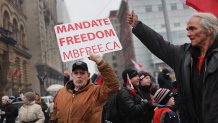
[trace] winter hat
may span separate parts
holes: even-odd
[[[154,95],[154,99],[156,103],[163,105],[165,105],[172,96],[172,92],[168,89],[164,88],[159,88],[161,89],[158,89]]]
[[[27,92],[23,95],[31,102],[35,100],[35,94],[32,92]]]
[[[88,67],[86,63],[82,61],[76,61],[72,66],[72,71],[74,71],[79,68],[81,68],[85,70],[86,71],[88,71]]]
[[[126,82],[127,78],[127,73],[130,79],[131,79],[139,74],[138,73],[136,70],[132,69],[127,69],[123,71],[122,76],[124,82]]]
[[[165,68],[165,69],[162,70],[163,73],[166,74],[170,73],[171,71]]]
[[[151,76],[148,72],[142,71],[141,72],[140,70],[139,75],[140,80],[144,79],[146,76],[150,76],[151,78]]]
[[[4,96],[1,98],[7,101],[9,101],[9,97],[8,96]]]

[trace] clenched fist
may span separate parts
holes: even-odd
[[[133,28],[137,26],[136,25],[139,23],[138,17],[134,12],[133,10],[132,12],[127,15],[127,21]]]
[[[97,64],[101,62],[102,60],[101,56],[97,55],[95,55],[91,52],[89,53],[90,55],[89,60],[91,60],[97,63]]]

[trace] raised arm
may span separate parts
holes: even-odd
[[[103,78],[103,81],[101,86],[99,86],[98,90],[97,88],[96,96],[97,102],[98,100],[101,104],[102,103],[108,99],[118,90],[119,86],[119,81],[117,76],[111,66],[103,60],[102,59],[100,56],[96,55],[91,55],[90,58],[90,60],[94,61],[98,65],[98,69]]]
[[[180,52],[184,51],[185,50],[181,47],[183,46],[177,45],[177,46],[170,43],[164,40],[162,36],[158,33],[138,20],[138,16],[133,12],[127,16],[127,22],[133,27],[132,31],[137,38],[154,54],[166,63],[173,68],[175,68],[175,65],[178,64],[178,61],[181,56],[180,57]]]

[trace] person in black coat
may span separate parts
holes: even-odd
[[[16,107],[9,102],[10,100],[8,96],[3,96],[2,99],[2,103],[0,115],[1,116],[0,123],[3,123],[4,120],[6,120],[6,123],[15,123],[16,118],[18,114],[18,110],[17,107]]]
[[[49,114],[50,114],[48,105],[46,104],[44,100],[42,100],[40,95],[37,93],[35,93],[35,103],[41,106],[43,114],[44,114],[45,118],[45,123],[48,123],[49,121]]]
[[[152,86],[151,77],[152,77],[149,73],[144,71],[140,71],[139,74],[140,81],[140,85],[139,88],[142,95],[142,98],[148,100],[150,102],[154,102],[153,97],[153,96],[150,92],[150,90]],[[146,123],[151,123],[152,120],[154,115],[154,109],[152,108],[149,109],[151,110],[147,110],[144,117],[145,117],[146,121]]]
[[[167,64],[175,71],[175,73],[178,85],[178,108],[180,113],[182,123],[218,123],[218,90],[218,53],[218,21],[217,17],[209,13],[196,13],[188,20],[187,25],[187,35],[191,42],[192,43],[188,43],[180,45],[174,45],[164,40],[163,36],[153,30],[138,20],[138,16],[133,12],[127,15],[127,19],[128,23],[133,27],[132,31],[139,39],[150,51]]]
[[[170,77],[170,70],[169,70],[165,68],[166,69],[163,69],[160,73],[159,71],[158,78],[158,83],[160,88],[166,88],[172,91],[172,81]]]
[[[118,108],[121,116],[123,120],[122,122],[125,123],[145,123],[147,122],[145,117],[148,110],[152,110],[154,108],[151,102],[150,103],[147,99],[143,99],[139,89],[139,78],[138,73],[136,70],[130,69],[128,69],[123,72],[122,76],[125,84],[123,88],[119,91],[118,96]],[[130,85],[132,84],[133,86]]]
[[[70,81],[70,76],[67,69],[65,70],[64,71],[64,84],[65,86],[67,82]]]

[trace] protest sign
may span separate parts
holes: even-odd
[[[89,56],[89,54],[90,50],[93,54],[100,54],[117,51],[122,49],[121,43],[120,42],[112,25],[109,19],[110,18],[105,18],[101,19],[93,20],[88,21],[58,25],[54,26],[55,30],[58,44],[61,56],[63,62],[84,58]]]

